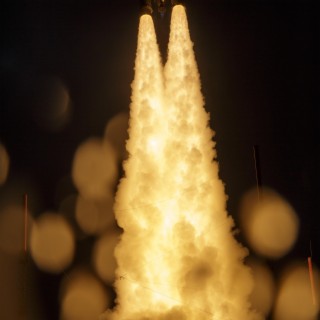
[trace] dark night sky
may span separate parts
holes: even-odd
[[[211,114],[211,124],[215,131],[221,176],[229,196],[228,209],[237,221],[237,208],[242,195],[255,185],[255,178],[252,147],[255,143],[260,146],[262,183],[276,190],[288,200],[296,210],[301,220],[300,236],[294,249],[287,259],[304,258],[309,254],[309,239],[313,242],[314,259],[320,266],[319,215],[319,129],[318,95],[319,89],[319,15],[313,2],[305,0],[297,1],[262,0],[250,1],[196,0],[187,4],[190,31],[195,48],[207,109]],[[61,178],[70,174],[73,155],[78,145],[89,136],[102,136],[108,120],[117,113],[128,110],[134,63],[139,12],[139,2],[134,0],[114,1],[2,1],[0,12],[1,29],[0,72],[1,92],[0,115],[0,140],[7,148],[11,161],[10,173],[7,184],[26,176],[37,191],[38,199],[34,206],[35,216],[48,209],[57,209],[56,187]],[[43,79],[49,76],[60,78],[68,89],[72,103],[72,114],[69,123],[59,132],[51,132],[36,124],[33,109],[37,94],[44,89]],[[162,19],[155,15],[155,22],[162,53],[166,51],[170,12]],[[0,197],[5,197],[7,185],[0,187]],[[276,262],[274,267],[279,269],[282,263]]]

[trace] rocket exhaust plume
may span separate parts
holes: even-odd
[[[127,147],[129,158],[124,164],[125,176],[120,183],[116,197],[115,210],[117,221],[123,232],[115,253],[118,265],[115,284],[117,299],[115,309],[102,315],[100,319],[125,320],[197,320],[201,319],[216,320],[251,320],[262,319],[250,307],[248,297],[252,289],[252,280],[249,270],[242,262],[248,252],[237,243],[232,234],[233,220],[226,214],[226,197],[223,184],[218,175],[218,165],[215,160],[216,154],[212,140],[213,132],[208,126],[209,118],[203,107],[204,103],[200,88],[200,81],[184,7],[180,5],[173,7],[167,64],[162,68],[152,17],[144,14],[140,19],[134,81],[132,85],[132,98]]]

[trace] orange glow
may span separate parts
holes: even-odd
[[[5,150],[4,144],[3,146],[0,142],[0,186],[6,182],[8,175],[9,171],[9,167],[10,161],[9,156],[6,149]]]
[[[27,194],[25,194],[24,197],[24,247],[25,255],[27,252],[27,248],[28,230],[28,201]]]
[[[311,287],[312,299],[314,305],[316,305],[316,301],[315,288],[314,277],[313,272],[312,261],[311,257],[308,257],[308,266],[310,282]]]
[[[250,259],[248,263],[252,270],[254,281],[254,287],[253,291],[251,295],[251,301],[254,309],[255,309],[262,313],[263,315],[268,316],[272,308],[275,296],[275,285],[272,273],[266,265],[259,261],[254,260]]]

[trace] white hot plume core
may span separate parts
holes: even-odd
[[[183,6],[173,7],[167,64],[162,66],[152,18],[145,14],[140,19],[137,54],[135,64],[135,76],[132,86],[132,100],[130,114],[129,139],[127,143],[129,158],[124,164],[125,176],[121,181],[116,197],[115,210],[117,221],[123,232],[115,251],[118,267],[116,271],[116,282],[117,304],[114,310],[106,312],[102,319],[132,320],[206,320],[246,320],[261,319],[250,308],[248,297],[252,289],[252,279],[248,268],[244,266],[243,260],[247,253],[236,241],[232,235],[233,221],[226,213],[226,197],[223,184],[218,175],[218,168],[213,140],[213,131],[208,127],[209,116],[204,109],[204,102],[201,92],[199,75],[189,34],[186,12]]]

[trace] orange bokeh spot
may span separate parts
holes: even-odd
[[[299,220],[293,208],[286,200],[273,190],[264,188],[260,200],[255,190],[249,191],[242,200],[240,212],[244,233],[252,249],[259,254],[271,258],[279,258],[288,253],[295,243],[298,235],[299,227]]]
[[[115,149],[117,154],[117,158],[121,161],[127,158],[127,154],[128,154],[125,147],[126,141],[128,138],[128,125],[129,117],[127,113],[119,113],[110,120],[107,125],[105,131],[105,138],[109,141],[110,141],[113,146]]]
[[[77,270],[72,272],[64,282],[62,287],[61,312],[61,320],[92,319],[98,319],[99,315],[110,305],[111,301],[103,286],[94,276],[87,272]]]
[[[285,271],[282,277],[276,300],[274,314],[274,320],[316,320],[319,309],[319,303],[314,304],[313,301],[308,269],[307,263],[301,263],[292,266]],[[319,271],[314,267],[314,274],[317,280],[319,278]],[[319,293],[319,281],[316,281],[317,285],[316,288],[317,296]]]
[[[115,220],[113,212],[113,196],[109,194],[109,195],[97,200],[88,199],[78,196],[76,204],[76,219],[78,223],[82,230],[88,234],[99,234],[103,232],[107,228],[115,224]]]
[[[117,166],[115,153],[113,148],[109,142],[96,139],[89,139],[79,146],[75,154],[72,169],[72,177],[75,184],[81,195],[87,198],[95,199],[99,199],[104,197],[106,193],[113,189],[117,180]]]
[[[248,263],[251,268],[254,280],[254,286],[253,290],[251,294],[251,302],[253,308],[261,313],[267,317],[270,312],[273,304],[275,293],[275,285],[274,281],[273,276],[269,268],[263,263],[256,260],[251,259]]]
[[[93,261],[95,269],[98,274],[106,283],[111,284],[114,280],[116,265],[116,261],[114,255],[114,250],[116,246],[119,241],[119,234],[115,232],[107,233],[100,238],[96,243],[94,248]]]
[[[63,271],[72,261],[75,248],[75,243],[73,230],[62,216],[52,213],[44,213],[36,222],[32,230],[30,242],[32,257],[39,268],[45,271],[56,273]]]

